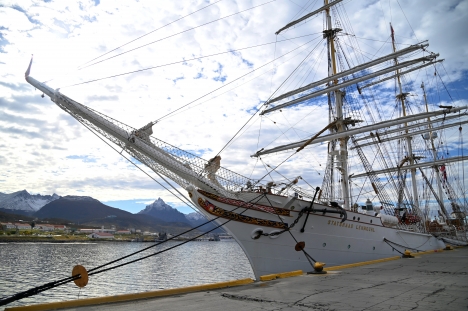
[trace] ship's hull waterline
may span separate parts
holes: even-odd
[[[432,235],[402,230],[383,226],[379,217],[347,211],[347,221],[341,222],[340,214],[333,214],[318,212],[311,212],[304,227],[304,232],[300,232],[306,219],[305,213],[291,230],[276,236],[261,236],[257,238],[259,232],[269,233],[283,230],[274,227],[234,220],[227,222],[228,218],[220,217],[214,221],[219,224],[223,224],[223,228],[231,234],[240,245],[249,259],[256,278],[265,275],[297,270],[312,271],[312,266],[302,251],[295,251],[296,240],[305,242],[305,251],[316,260],[325,263],[327,267],[398,256],[407,249],[413,252],[420,251],[437,250],[445,247],[444,243]],[[193,188],[189,190],[191,199],[198,208],[207,218],[212,219],[217,216],[200,206],[204,201],[220,209],[256,219],[268,220],[277,223],[292,224],[299,214],[300,210],[292,210],[289,216],[280,216],[267,212],[244,208],[213,200]],[[326,208],[318,204],[314,204],[314,209]]]

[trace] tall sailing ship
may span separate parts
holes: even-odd
[[[221,166],[221,156],[206,160],[153,137],[153,122],[139,128],[134,128],[79,103],[30,76],[31,63],[26,73],[26,80],[87,128],[115,144],[159,175],[169,178],[185,190],[196,208],[209,219],[222,226],[240,245],[251,263],[255,276],[295,270],[320,270],[324,264],[331,266],[396,256],[408,249],[413,252],[440,249],[447,244],[466,245],[466,198],[459,195],[463,180],[455,179],[457,172],[451,168],[452,163],[467,161],[467,156],[447,158],[441,152],[440,138],[444,130],[456,127],[462,133],[462,125],[468,121],[466,107],[441,106],[435,111],[429,111],[426,96],[425,83],[421,84],[423,110],[416,113],[408,92],[404,84],[409,73],[428,69],[435,70],[439,55],[429,51],[427,40],[397,50],[393,30],[390,25],[391,51],[387,55],[354,65],[345,52],[344,37],[352,37],[352,29],[344,29],[340,17],[345,10],[341,0],[325,1],[322,7],[288,24],[276,32],[276,35],[322,14],[324,21],[323,39],[328,76],[271,98],[264,103],[260,115],[266,116],[299,105],[314,107],[314,100],[325,99],[328,109],[327,126],[304,140],[252,152],[252,157],[260,159],[272,154],[281,154],[285,160],[275,166],[267,166],[269,172],[260,178],[248,178]],[[325,143],[327,150],[327,163],[321,187],[300,187],[303,177],[286,178],[279,172],[281,163],[292,160],[299,153],[313,154],[316,148],[322,148]],[[374,102],[375,88],[395,80],[395,93],[391,106]],[[438,217],[431,217],[430,210],[438,210]],[[282,176],[277,181],[273,176]],[[351,49],[352,54],[359,49]]]

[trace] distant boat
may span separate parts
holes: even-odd
[[[167,233],[165,232],[161,233],[159,233],[159,236],[154,240],[157,242],[162,242],[167,240]]]
[[[220,241],[220,239],[219,235],[215,234],[215,235],[209,238],[209,241]]]

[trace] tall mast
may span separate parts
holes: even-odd
[[[440,166],[436,165],[434,167],[436,173],[437,179],[436,177],[438,188],[438,192],[440,204],[440,207],[445,218],[448,219],[449,217],[448,213],[445,208],[443,202],[443,194],[441,182],[441,178],[440,174],[439,167]],[[433,133],[435,133],[431,131],[427,134],[429,134],[429,139],[431,143],[432,150],[434,162],[437,160],[437,152],[434,144],[434,140]],[[429,112],[426,93],[425,90],[424,82],[422,82],[421,87],[423,91],[423,95],[425,103],[426,108],[426,112]],[[430,117],[428,117],[428,125],[431,130],[432,126],[430,122]]]
[[[336,160],[337,168],[341,175],[340,181],[344,203],[344,208],[349,210],[350,203],[348,169],[347,156],[348,158],[347,143],[348,137],[339,138],[339,146],[338,153],[332,150],[333,154],[329,159],[334,159],[333,155],[336,155]],[[325,10],[326,14],[326,20],[327,28],[324,32],[324,36],[326,37],[330,54],[331,72],[329,69],[329,77],[337,74],[336,56],[334,40],[337,32],[342,30],[338,28],[332,28],[332,24],[330,12],[330,7]],[[341,132],[345,131],[344,125],[343,108],[343,98],[345,93],[339,90],[335,90],[334,93],[336,112],[336,117],[337,121],[336,126],[336,131]],[[331,82],[335,85],[338,85],[338,79],[335,79]],[[328,6],[328,0],[324,0],[324,6]]]
[[[410,93],[403,93],[400,76],[400,70],[397,68],[396,73],[397,81],[399,89],[399,94],[395,96],[400,101],[402,109],[403,117],[406,117],[406,110],[405,103],[406,97]],[[413,200],[413,207],[419,209],[418,195],[417,191],[416,178],[416,168],[410,169],[411,173]],[[406,135],[406,140],[407,144],[408,152],[407,160],[409,160],[410,165],[414,165],[414,156],[411,142],[412,138],[408,135]],[[392,26],[390,22],[391,37],[392,39],[393,52],[396,53],[396,48],[394,35],[394,31]],[[404,125],[405,129],[405,133],[408,134],[409,132],[407,127],[408,125],[406,122]],[[396,57],[394,60],[396,66],[399,63]],[[404,182],[404,178],[402,178],[402,182]]]

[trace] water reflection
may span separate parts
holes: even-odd
[[[245,278],[254,276],[246,256],[235,241],[223,241],[221,242],[191,242],[166,252],[120,268],[91,276],[88,285],[81,290],[72,283],[67,284],[10,304],[8,306],[114,295],[180,287]],[[8,243],[0,245],[0,297],[8,296],[42,284],[70,276],[73,266],[80,264],[90,269],[147,247],[149,243],[128,243],[102,242],[99,243]],[[151,254],[179,243],[170,241],[122,261],[128,261]]]

